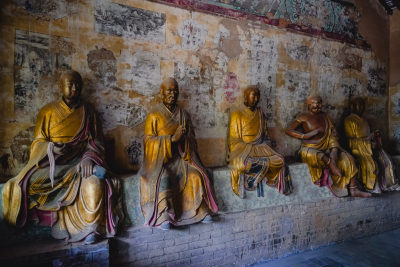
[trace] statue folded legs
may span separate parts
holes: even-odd
[[[228,160],[231,170],[231,178],[232,188],[235,194],[244,199],[244,189],[249,190],[258,190],[258,196],[263,196],[263,188],[262,181],[265,181],[269,186],[276,187],[281,194],[290,194],[292,191],[292,185],[288,173],[287,175],[284,157],[272,149],[269,143],[267,132],[266,118],[261,110],[257,106],[259,99],[260,93],[258,88],[254,86],[249,86],[244,92],[245,103],[244,107],[231,113],[230,116],[228,138]]]

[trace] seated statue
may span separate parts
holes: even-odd
[[[292,122],[289,125],[286,131],[286,135],[302,140],[303,144],[299,152],[301,157],[302,161],[308,165],[313,183],[322,186],[328,186],[334,195],[338,197],[350,196],[357,197],[371,197],[369,193],[360,191],[357,186],[357,176],[358,170],[353,157],[340,146],[333,123],[326,113],[322,112],[322,99],[318,96],[312,96],[307,99],[308,112],[300,115]]]
[[[244,92],[244,105],[241,109],[234,111],[230,114],[228,138],[228,146],[227,161],[229,162],[232,188],[235,194],[244,199],[244,189],[249,190],[257,190],[258,196],[263,196],[263,190],[262,181],[264,180],[269,186],[276,187],[279,192],[286,195],[292,193],[292,186],[290,178],[286,173],[284,157],[273,150],[268,143],[267,128],[266,119],[262,111],[257,106],[260,96],[260,90],[255,86],[248,86]]]
[[[364,187],[369,191],[375,193],[381,193],[381,191],[391,191],[400,189],[399,185],[394,177],[392,162],[382,147],[381,136],[379,130],[375,130],[372,134],[367,120],[362,117],[365,109],[365,101],[361,98],[356,98],[351,101],[351,113],[345,120],[344,124],[346,133],[351,151],[358,161],[360,166],[359,171]]]
[[[206,222],[211,222],[213,218],[209,215],[219,212],[217,206],[212,185],[206,170],[203,166],[197,153],[197,146],[191,121],[187,113],[177,105],[179,91],[178,84],[175,79],[169,78],[162,82],[160,90],[162,103],[154,108],[148,115],[145,122],[144,142],[144,161],[140,173],[140,197],[141,207],[145,220],[145,224],[151,227],[158,227],[164,230],[168,230],[171,224],[175,226],[187,225],[201,221]]]
[[[70,242],[83,240],[87,243],[94,243],[98,237],[110,237],[115,235],[117,223],[122,219],[119,198],[119,179],[105,177],[104,149],[102,143],[102,134],[96,120],[96,116],[92,107],[81,100],[82,79],[79,73],[75,71],[66,71],[60,76],[59,85],[62,95],[60,99],[43,107],[38,114],[29,161],[19,174],[5,184],[2,192],[4,219],[13,225],[20,227],[24,226],[28,219],[38,220],[41,225],[52,226],[52,237],[59,239],[64,239]]]

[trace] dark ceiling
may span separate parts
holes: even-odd
[[[400,0],[379,0],[379,1],[385,9],[387,12],[387,13],[391,15],[393,12],[393,10],[397,8],[400,9]]]

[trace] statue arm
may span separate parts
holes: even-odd
[[[230,151],[234,151],[236,144],[240,143],[244,143],[241,137],[242,134],[240,120],[240,116],[238,112],[232,112],[230,116],[229,122],[228,137],[228,146]]]
[[[157,114],[151,113],[146,117],[145,125],[143,145],[144,143],[144,160],[149,163],[153,161],[160,156],[163,157],[165,163],[172,158],[172,144],[171,135],[159,136],[158,134],[158,130],[160,126],[158,121]]]
[[[299,139],[304,139],[305,134],[295,130],[302,125],[303,121],[300,116],[290,123],[285,132],[288,135],[294,138]]]

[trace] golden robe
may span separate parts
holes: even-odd
[[[352,153],[357,159],[360,165],[359,170],[364,186],[369,190],[375,190],[379,193],[379,189],[385,191],[392,190],[398,187],[394,177],[392,163],[389,157],[383,149],[377,149],[374,151],[371,144],[370,129],[368,122],[363,118],[352,112],[345,120],[345,130]],[[375,157],[376,161],[372,158]]]
[[[140,197],[141,207],[145,220],[145,224],[154,227],[158,226],[167,221],[174,225],[182,225],[191,224],[200,221],[209,213],[218,213],[218,208],[215,199],[211,182],[205,169],[202,165],[197,153],[196,142],[194,138],[194,134],[190,120],[187,114],[181,108],[176,107],[174,112],[170,112],[162,103],[147,115],[145,126],[144,149],[144,161],[140,173]],[[184,125],[187,130],[187,134],[183,136],[179,142],[175,143],[171,142],[171,137],[175,132],[179,125]]]
[[[347,185],[349,184],[351,179],[356,175],[358,171],[354,160],[352,156],[341,148],[338,141],[333,124],[329,117],[325,114],[326,123],[326,127],[324,135],[317,144],[303,143],[299,153],[303,162],[308,165],[312,180],[313,183],[322,186],[329,186],[333,194],[338,197],[343,197],[348,195]],[[331,175],[329,179],[329,168],[322,159],[324,153],[329,156],[330,151],[334,148],[338,148],[338,158],[337,165],[343,175],[342,177]]]
[[[262,193],[262,184],[259,185],[264,179],[269,186],[277,187],[280,193],[288,194],[292,191],[292,187],[290,177],[285,174],[285,165],[284,158],[270,147],[266,142],[267,136],[267,129],[266,120],[261,110],[257,108],[253,111],[247,107],[242,108],[242,109],[232,112],[230,116],[228,138],[228,146],[227,161],[229,162],[232,188],[235,194],[242,198],[244,197],[244,189],[253,190],[257,187]]]
[[[30,158],[27,164],[16,177],[9,180],[4,186],[2,193],[4,219],[11,224],[21,227],[25,224],[28,218],[37,219],[43,225],[52,226],[52,236],[58,239],[65,239],[71,242],[82,240],[91,233],[96,233],[105,237],[114,236],[116,224],[121,216],[118,197],[119,183],[117,179],[101,179],[93,175],[84,179],[78,167],[82,160],[89,159],[97,165],[104,166],[104,151],[101,140],[101,132],[98,132],[95,113],[91,107],[86,104],[82,104],[77,108],[69,108],[62,99],[51,103],[42,108],[38,114],[33,143],[31,144]],[[62,143],[65,147],[63,154],[53,149],[54,143]]]

